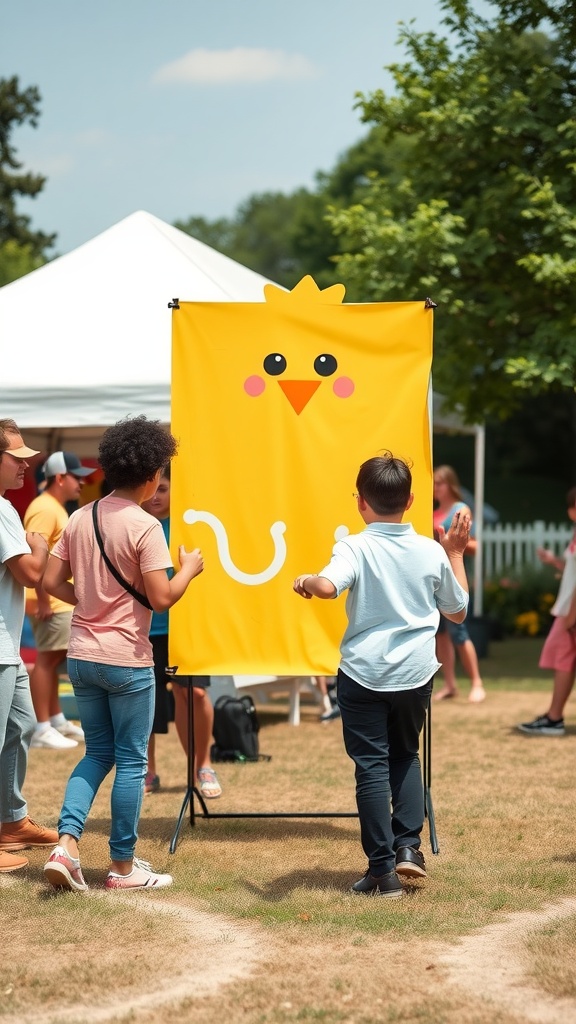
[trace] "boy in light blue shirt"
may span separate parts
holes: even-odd
[[[353,893],[398,898],[404,894],[399,876],[425,878],[425,860],[419,848],[424,819],[424,798],[419,757],[419,738],[429,703],[434,675],[439,666],[434,650],[440,610],[450,621],[463,622],[468,604],[468,585],[462,557],[470,535],[470,517],[457,514],[442,544],[416,533],[411,525],[401,520],[413,502],[411,471],[406,462],[388,453],[362,463],[356,482],[358,510],[367,528],[336,543],[330,562],[318,575],[302,574],[294,581],[294,589],[301,597],[335,598],[347,589],[346,606],[348,625],[343,638],[337,688],[346,751],[356,765],[356,797],[364,852],[368,859],[368,871],[352,888]]]

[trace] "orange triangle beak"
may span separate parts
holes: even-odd
[[[298,415],[303,410],[320,385],[321,381],[295,380],[284,380],[278,381],[279,385],[295,411]]]

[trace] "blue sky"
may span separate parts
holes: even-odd
[[[169,222],[195,215],[211,218],[231,215],[241,201],[254,193],[312,187],[317,170],[330,170],[339,155],[366,132],[354,108],[355,93],[392,88],[383,66],[404,57],[397,43],[400,22],[415,18],[418,30],[437,28],[442,16],[436,0],[207,0],[98,0],[93,5],[77,0],[28,0],[3,5],[0,44],[0,75],[18,75],[21,86],[38,85],[43,99],[38,128],[18,127],[11,139],[26,167],[46,175],[49,181],[36,201],[21,203],[18,209],[32,216],[33,227],[58,234],[56,252],[66,253],[136,210],[143,209]]]

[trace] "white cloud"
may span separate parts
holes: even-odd
[[[75,169],[75,162],[73,158],[70,154],[63,153],[59,154],[54,153],[50,155],[46,154],[44,155],[40,154],[33,159],[33,173],[39,173],[51,179],[65,177]]]
[[[319,73],[314,64],[305,57],[298,54],[289,54],[279,50],[237,47],[229,50],[217,50],[195,49],[178,59],[160,67],[153,76],[153,82],[162,84],[170,82],[212,84],[239,82],[255,83],[276,80],[299,80],[317,77]]]
[[[92,129],[87,129],[77,134],[75,137],[79,145],[88,148],[101,148],[111,144],[113,137],[110,132],[97,128]]]

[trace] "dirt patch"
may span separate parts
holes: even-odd
[[[504,1008],[518,1015],[522,1020],[546,1024],[564,1024],[568,1020],[576,1020],[576,1000],[548,996],[527,980],[528,956],[523,943],[531,932],[537,932],[550,922],[576,914],[576,899],[566,899],[557,904],[544,906],[539,912],[521,912],[465,938],[456,946],[441,954],[437,964],[447,967],[447,981],[464,989],[482,1001],[491,1000],[498,1008]]]
[[[174,960],[178,968],[176,973],[151,974],[152,988],[139,994],[117,992],[112,1000],[100,999],[98,1005],[79,1010],[78,1006],[56,1009],[44,1014],[35,1010],[33,1014],[20,1016],[18,1024],[49,1024],[53,1021],[59,1024],[68,1021],[78,1024],[95,1024],[120,1019],[124,1016],[138,1011],[145,1013],[169,1004],[177,1005],[184,999],[201,998],[212,994],[222,986],[248,977],[256,966],[272,953],[268,936],[265,941],[257,925],[241,925],[223,916],[183,907],[148,895],[115,895],[115,899],[137,907],[138,913],[163,914],[176,918],[178,925],[178,946]],[[110,898],[106,895],[91,894],[91,898]],[[108,989],[114,989],[113,978]]]

